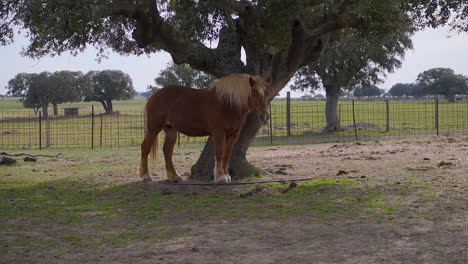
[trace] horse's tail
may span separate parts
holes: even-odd
[[[156,168],[157,166],[158,155],[159,141],[158,143],[159,136],[157,133],[154,140],[152,143],[151,149],[149,157],[149,166],[152,168]],[[145,116],[144,122],[145,120],[145,135],[152,132],[149,132],[148,125],[148,111],[146,107],[144,112]]]
[[[155,139],[152,145],[150,153],[149,164],[152,168],[156,168],[157,167],[158,153],[158,148],[159,146],[158,141],[159,135],[156,135]]]

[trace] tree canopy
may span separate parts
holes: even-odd
[[[468,94],[468,79],[465,75],[457,74],[450,68],[433,68],[420,73],[417,78],[416,83],[404,84],[399,83],[394,85],[389,92],[392,96],[414,96],[418,97],[428,95],[442,95],[447,97],[451,101],[455,101],[455,95]]]
[[[67,102],[80,101],[81,97],[80,84],[79,80],[82,76],[82,72],[61,71],[52,73],[44,72],[38,74],[20,73],[8,82],[7,88],[9,94],[21,97],[24,107],[37,109],[41,108],[43,109],[44,117],[47,118],[48,114],[47,108],[49,104],[53,104],[54,108],[54,114],[57,115],[57,104]]]
[[[161,88],[165,86],[172,85],[178,85],[190,87],[195,88],[206,88],[214,79],[214,77],[197,70],[192,69],[189,65],[185,64],[178,65],[173,63],[169,63],[167,67],[160,72],[158,77],[155,80],[156,88]]]
[[[101,103],[107,113],[113,113],[113,107],[112,100],[125,100],[132,99],[135,93],[132,81],[129,75],[118,70],[105,70],[103,71],[90,71],[84,76],[83,85],[83,89],[84,101],[96,101]]]
[[[395,34],[380,36],[373,36],[365,35],[351,29],[342,30],[331,42],[321,57],[315,62],[307,66],[302,68],[296,73],[292,90],[311,91],[322,88],[331,93],[332,88],[336,94],[342,89],[351,90],[363,86],[368,86],[382,81],[387,72],[391,72],[396,68],[400,67],[406,50],[412,47],[411,37],[413,30],[410,25],[403,24],[400,31]]]
[[[416,81],[419,86],[423,89],[426,94],[435,95],[443,95],[447,97],[451,102],[455,101],[455,95],[460,94],[468,94],[468,81],[467,77],[459,74],[455,74],[453,70],[448,68],[434,68],[423,72],[419,74]]]
[[[385,91],[381,89],[374,85],[370,85],[368,86],[364,86],[359,88],[354,91],[354,96],[358,97],[362,97],[366,96],[371,97],[381,96],[384,92]]]

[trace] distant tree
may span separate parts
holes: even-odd
[[[48,89],[49,86],[48,81],[50,73],[46,72],[43,72],[39,74],[19,73],[14,78],[9,81],[7,87],[9,95],[10,94],[13,96],[21,97],[20,100],[25,108],[32,108],[36,111],[42,108],[43,117],[46,119],[48,118],[48,106],[50,103],[50,92]]]
[[[409,83],[405,84],[401,83],[397,83],[389,90],[389,94],[393,96],[411,96],[420,97],[426,95],[426,91],[419,85],[415,83]]]
[[[384,92],[384,90],[380,89],[376,86],[375,85],[371,85],[369,86],[364,86],[359,88],[354,91],[354,96],[358,97],[362,97],[366,96],[370,97],[381,96]]]
[[[74,102],[82,100],[81,92],[82,80],[83,72],[61,71],[53,72],[49,77],[50,102],[53,106],[54,115],[58,115],[58,104],[69,102]]]
[[[389,94],[393,96],[409,96],[411,95],[414,84],[409,84],[397,83],[389,90]]]
[[[84,101],[96,101],[102,104],[106,113],[113,113],[113,107],[112,100],[126,100],[134,98],[135,91],[131,79],[129,75],[118,70],[105,70],[103,71],[89,71],[83,78],[83,86],[82,90],[84,97]]]
[[[340,130],[340,126],[338,116],[338,99],[341,94],[346,91],[352,91],[358,87],[365,86],[381,82],[387,71],[391,72],[396,68],[401,67],[401,58],[404,56],[405,50],[412,47],[412,42],[410,38],[413,30],[410,24],[402,22],[398,33],[383,36],[379,35],[364,35],[357,31],[352,29],[343,30],[337,34],[319,60],[299,70],[296,74],[294,78],[293,90],[309,91],[313,91],[321,88],[325,89],[327,100],[325,107],[325,112],[327,123],[325,131],[331,132]]]
[[[44,118],[48,118],[48,108],[49,104],[53,104],[54,108],[54,114],[58,115],[57,104],[75,101],[80,101],[81,97],[78,79],[82,74],[78,72],[61,71],[56,73],[43,72],[39,74],[20,73],[10,80],[7,86],[9,94],[21,97],[20,101],[23,102],[23,106],[27,108],[32,108],[36,110],[41,108],[43,113]]]
[[[417,79],[417,83],[427,94],[436,95],[443,95],[447,97],[450,102],[455,102],[455,95],[460,94],[464,94],[468,93],[468,81],[467,77],[459,74],[455,74],[453,70],[448,68],[434,68],[423,72],[419,74]]]
[[[158,77],[155,80],[156,86],[149,87],[154,91],[156,87],[161,88],[165,86],[172,85],[178,85],[190,87],[195,88],[206,88],[215,78],[212,76],[201,71],[195,70],[187,64],[182,64],[178,65],[173,63],[169,63],[165,69],[160,72]]]

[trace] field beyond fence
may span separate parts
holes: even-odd
[[[287,100],[274,100],[271,105],[271,121],[260,129],[254,143],[258,145],[333,142],[357,140],[364,140],[425,135],[445,135],[468,134],[468,100],[451,103],[439,99],[416,100],[340,100],[338,110],[342,131],[329,133],[322,131],[326,124],[324,109],[326,101],[312,100],[307,101],[291,99]],[[105,114],[100,105],[88,103],[77,103],[59,106],[59,114],[55,117],[50,109],[48,119],[44,119],[40,112],[35,113],[32,109],[23,109],[16,99],[5,99],[0,102],[0,148],[9,149],[30,148],[34,149],[53,148],[100,148],[136,146],[142,142],[144,130],[144,118],[143,107],[146,100],[142,97],[135,100],[115,102],[115,114]],[[181,135],[177,144],[203,144],[207,137],[191,138]],[[65,116],[64,107],[76,107],[78,114]]]

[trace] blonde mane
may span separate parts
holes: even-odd
[[[248,108],[249,99],[252,93],[252,89],[249,82],[249,78],[253,79],[255,83],[254,87],[259,93],[259,94],[263,95],[266,87],[266,81],[258,76],[254,76],[247,74],[235,74],[227,76],[215,80],[210,84],[208,89],[215,89],[215,91],[217,98],[221,103],[225,103],[235,107],[240,110]]]

